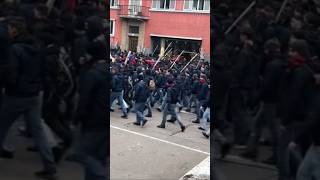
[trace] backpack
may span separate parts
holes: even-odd
[[[149,89],[153,91],[154,90],[156,89],[155,82],[153,79],[149,81]]]

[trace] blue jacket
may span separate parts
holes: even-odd
[[[134,98],[137,104],[138,103],[146,103],[147,100],[150,95],[150,93],[147,85],[145,81],[142,80],[138,82],[135,87],[135,93]]]
[[[112,78],[112,91],[115,92],[121,92],[123,90],[123,86],[124,82],[123,84],[124,81],[122,76],[117,74],[118,75],[114,75]]]

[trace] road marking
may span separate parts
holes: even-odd
[[[136,132],[125,129],[111,125],[110,126],[110,127],[116,129],[127,132],[137,135],[148,138],[159,141],[165,143],[179,147],[189,150],[197,152],[208,155],[210,155],[210,153],[206,152],[196,149],[185,146],[171,142],[164,140],[154,137],[143,134]]]
[[[193,168],[183,176],[180,178],[179,179],[179,180],[192,179],[202,180],[206,180],[210,179],[210,156],[209,156]]]

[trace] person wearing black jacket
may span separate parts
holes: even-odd
[[[180,126],[182,132],[184,132],[185,128],[186,128],[181,121],[180,115],[178,114],[177,109],[178,96],[178,92],[176,87],[175,86],[173,79],[168,79],[168,87],[166,100],[165,105],[163,112],[163,118],[161,124],[156,127],[161,128],[165,128],[165,124],[167,120],[167,115],[171,115],[172,117],[173,118],[177,120]]]
[[[191,93],[186,111],[189,112],[191,111],[192,106],[193,102],[195,105],[197,101],[197,96],[200,90],[200,83],[198,79],[199,79],[198,75],[197,74],[193,74],[192,77],[191,82],[192,80],[191,89]],[[196,110],[195,112],[197,112]]]
[[[260,110],[254,118],[254,125],[253,131],[249,139],[247,150],[242,156],[253,159],[257,158],[258,152],[258,147],[259,141],[262,131],[263,126],[266,122],[272,136],[274,144],[273,149],[273,153],[272,157],[263,162],[274,164],[279,161],[279,154],[280,128],[280,124],[279,120],[276,116],[277,107],[278,103],[279,105],[280,93],[282,89],[282,85],[286,72],[286,63],[284,59],[281,55],[281,46],[280,42],[276,39],[269,39],[265,44],[265,55],[268,60],[265,67],[262,79],[262,87],[260,91],[261,103]]]
[[[147,120],[145,120],[143,112],[144,112],[145,106],[147,101],[150,96],[150,94],[147,83],[144,80],[143,74],[139,74],[138,77],[139,82],[136,84],[135,89],[135,94],[134,96],[135,104],[136,120],[137,121],[132,124],[137,125],[142,127],[146,124]]]
[[[299,168],[297,175],[297,180],[306,180],[319,179],[320,177],[320,173],[319,175],[320,169],[320,157],[319,159],[320,151],[320,130],[319,132],[320,124],[320,98],[319,87],[318,87],[316,96],[313,101],[313,105],[311,110],[309,112],[306,121],[303,126],[299,126],[304,129],[303,130],[303,134],[305,134],[310,137],[311,141],[311,144]]]
[[[87,49],[88,53],[93,57],[92,61],[93,63],[90,69],[84,72],[80,77],[79,98],[79,102],[77,111],[76,122],[81,124],[81,143],[82,161],[85,167],[85,179],[87,180],[98,179],[107,179],[107,148],[108,144],[107,121],[107,107],[106,102],[108,102],[108,84],[109,80],[108,73],[108,65],[104,58],[107,57],[106,45],[98,41],[96,42],[92,42],[88,44]]]
[[[199,80],[200,86],[199,90],[200,89],[199,93],[197,95],[197,99],[196,103],[197,107],[196,105],[197,119],[191,122],[195,123],[200,123],[200,119],[202,118],[202,113],[203,115],[201,108],[203,104],[207,97],[205,96],[208,94],[209,88],[206,77],[204,76],[206,75],[201,75],[200,79]]]
[[[22,114],[28,123],[34,139],[40,153],[44,167],[43,171],[36,172],[35,175],[42,178],[51,179],[55,179],[57,172],[53,153],[46,137],[44,129],[41,120],[41,101],[40,93],[43,84],[44,64],[33,38],[28,33],[25,22],[23,18],[13,18],[8,24],[8,29],[12,43],[10,50],[10,70],[7,76],[7,82],[5,86],[5,95],[2,108],[0,114],[1,123],[0,128],[0,157],[12,158],[13,154],[7,151],[3,146],[4,141],[11,126]]]
[[[121,107],[123,114],[121,117],[126,119],[127,117],[128,119],[128,113],[124,103],[122,91],[123,91],[124,87],[123,88],[124,82],[123,77],[120,72],[119,74],[119,70],[117,67],[113,67],[115,68],[112,68],[112,77],[111,88],[112,88],[110,100],[110,107],[112,106],[113,102],[117,99]]]
[[[299,136],[304,132],[300,127],[305,121],[310,110],[314,96],[315,90],[315,83],[313,75],[313,72],[306,63],[310,59],[308,45],[305,40],[295,40],[290,43],[289,48],[288,74],[284,82],[285,87],[283,91],[282,100],[281,111],[280,113],[281,123],[283,127],[283,131],[281,134],[281,139],[280,154],[281,160],[279,164],[279,170],[280,168],[279,176],[284,179],[292,175],[296,172],[296,169],[292,171],[288,172],[288,167],[290,166],[290,162],[288,160],[291,153],[292,152],[299,154],[303,151],[303,147],[304,141],[296,141]],[[297,166],[302,159],[298,156],[292,167]],[[296,145],[299,145],[302,149],[298,150]]]
[[[206,99],[204,101],[203,100],[202,107],[204,111],[203,116],[200,120],[200,125],[199,129],[205,131],[209,130],[208,129],[207,127],[207,123],[210,117],[210,90],[208,90],[206,95]]]

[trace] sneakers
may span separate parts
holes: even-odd
[[[153,116],[149,114],[144,117],[148,117],[151,118]]]
[[[183,124],[181,127],[181,131],[184,132],[186,128]]]
[[[122,115],[121,118],[126,119],[128,119],[128,116],[126,115]]]
[[[205,129],[201,127],[198,127],[199,130],[205,131]]]
[[[171,120],[167,120],[167,122],[174,123],[175,123],[176,120],[174,119],[169,119]]]
[[[161,128],[165,128],[165,125],[159,125],[156,127]]]
[[[205,133],[207,132],[202,132],[203,136],[205,136],[208,140],[209,137],[210,136]]]
[[[56,172],[52,173],[54,172],[45,171],[47,170],[41,170],[43,171],[35,172],[35,176],[43,179],[51,180],[55,180],[57,179]]]
[[[199,119],[192,121],[192,123],[200,123]]]
[[[143,121],[141,126],[143,127],[147,122],[147,120],[145,120]]]
[[[134,122],[133,125],[141,126],[140,125],[140,123],[138,122]]]
[[[14,153],[10,151],[2,149],[0,149],[0,158],[9,159],[13,159],[14,157]]]

